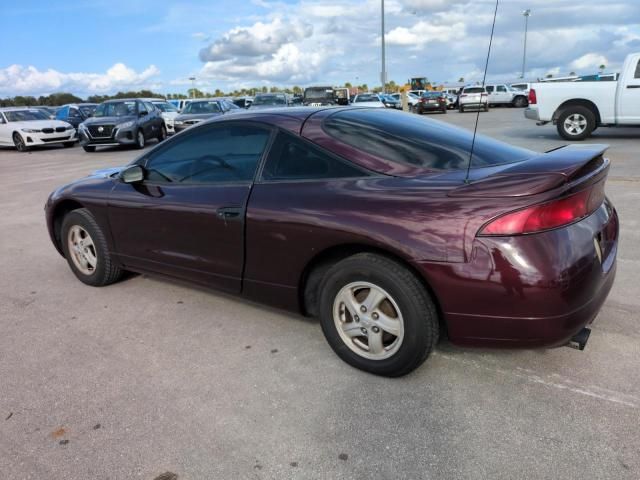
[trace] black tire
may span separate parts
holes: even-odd
[[[513,107],[519,108],[523,108],[527,106],[528,106],[528,100],[526,97],[522,96],[517,96],[512,103]]]
[[[596,123],[596,117],[593,111],[586,107],[579,105],[574,105],[566,108],[561,112],[557,120],[556,125],[558,133],[563,139],[571,141],[580,141],[588,138],[595,129]],[[583,130],[575,131],[567,126],[565,123],[569,118],[574,116],[580,123],[583,119],[585,123]]]
[[[484,111],[487,112],[489,111],[489,106],[487,103],[484,107]]]
[[[86,152],[91,153],[96,151],[96,147],[94,146],[83,146],[83,150]]]
[[[63,145],[64,148],[70,148],[74,146],[75,144],[75,142],[64,142]]]
[[[114,262],[111,256],[104,234],[96,222],[93,215],[86,208],[80,208],[72,211],[65,216],[62,223],[61,232],[61,245],[66,259],[71,269],[78,279],[84,283],[91,286],[105,286],[113,283],[117,281],[121,278],[123,271]],[[81,227],[90,235],[93,245],[97,262],[95,268],[91,274],[85,274],[77,267],[72,258],[72,254],[69,250],[68,240],[69,230],[76,225]]]
[[[22,152],[27,152],[29,149],[21,135],[17,132],[14,132],[12,138],[13,136],[13,142],[15,147],[17,151]]]
[[[374,374],[391,377],[398,377],[409,373],[422,364],[433,349],[438,339],[439,331],[439,323],[435,306],[420,280],[409,270],[395,261],[380,255],[369,253],[360,253],[347,258],[330,267],[324,276],[320,286],[319,305],[319,316],[323,332],[328,342],[337,355],[347,363],[357,368]],[[387,358],[377,359],[366,358],[355,352],[342,338],[334,320],[334,302],[341,289],[353,282],[367,282],[388,292],[398,306],[403,319],[404,335],[396,351]],[[366,325],[364,320],[357,325]],[[375,326],[368,326],[375,332]],[[361,321],[357,318],[351,322]]]
[[[459,113],[464,113],[464,107],[461,105],[459,108]]]
[[[157,138],[158,140],[158,142],[160,142],[164,141],[167,137],[167,130],[165,125],[164,122],[161,126],[160,131]]]
[[[440,111],[444,114],[448,113],[447,112],[447,108],[446,107],[444,108]]]
[[[138,129],[136,133],[136,140],[135,147],[138,149],[143,149],[146,145],[146,138],[142,129]]]

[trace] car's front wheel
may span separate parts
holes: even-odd
[[[96,151],[96,147],[94,146],[83,146],[83,150],[86,152],[91,153]]]
[[[438,338],[438,319],[434,304],[420,280],[409,270],[395,261],[380,255],[369,253],[361,253],[350,257],[332,266],[325,275],[321,284],[319,307],[321,325],[327,341],[339,357],[352,366],[379,375],[395,377],[407,374],[423,363],[433,348]]]
[[[165,125],[163,124],[162,123],[158,137],[158,141],[160,142],[164,141],[167,137],[167,130]]]
[[[74,146],[75,144],[75,142],[64,142],[63,145],[64,148],[70,148]]]
[[[142,129],[137,130],[136,139],[136,148],[141,149],[145,148],[146,143],[146,139],[144,133]]]
[[[17,151],[21,152],[25,152],[29,150],[29,148],[25,143],[24,139],[22,137],[19,133],[15,132],[13,135],[13,142],[15,147]]]
[[[71,269],[79,280],[88,285],[95,286],[104,286],[116,282],[122,276],[122,271],[114,262],[109,251],[105,236],[89,210],[82,208],[70,212],[63,219],[61,231],[61,240],[63,251]]]

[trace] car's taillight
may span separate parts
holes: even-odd
[[[528,99],[528,103],[531,104],[537,104],[537,97],[535,89],[531,89],[529,92]]]
[[[604,180],[592,187],[566,197],[505,214],[486,224],[479,232],[478,236],[505,235],[515,235],[539,232],[559,227],[573,223],[589,215],[599,208],[604,200]]]

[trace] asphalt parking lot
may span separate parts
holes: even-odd
[[[0,148],[0,467],[4,479],[153,479],[168,471],[181,479],[364,479],[489,478],[640,479],[640,353],[639,312],[640,222],[640,129],[601,129],[588,142],[610,144],[611,169],[607,191],[620,213],[622,230],[616,283],[595,324],[585,352],[568,349],[502,351],[458,348],[442,341],[433,356],[412,375],[398,379],[379,378],[351,368],[334,356],[315,321],[191,286],[145,276],[134,276],[104,289],[82,285],[50,244],[42,208],[50,190],[99,168],[126,164],[140,152],[114,149],[87,154],[80,148],[39,150],[26,154]],[[563,144],[552,126],[539,127],[523,118],[521,109],[497,109],[481,114],[478,131],[524,147],[543,151]],[[476,114],[451,112],[432,117],[472,128]]]

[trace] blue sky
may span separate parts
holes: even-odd
[[[0,1],[4,45],[0,50],[0,96],[49,94],[55,91],[70,91],[82,96],[94,93],[109,93],[128,88],[152,88],[161,93],[186,91],[190,84],[188,77],[195,74],[198,86],[209,91],[259,85],[308,85],[314,83],[379,83],[380,61],[380,0],[289,0],[214,1],[186,0],[85,0],[81,2],[53,2],[49,0]],[[523,24],[522,9],[531,8],[527,77],[594,72],[602,62],[611,70],[618,68],[627,53],[640,50],[640,1],[558,0],[503,0],[500,7],[488,77],[497,80],[514,80],[519,74],[522,55]],[[493,0],[386,0],[386,34],[388,49],[388,78],[401,82],[412,76],[424,75],[435,81],[477,80],[482,76],[494,5]]]

